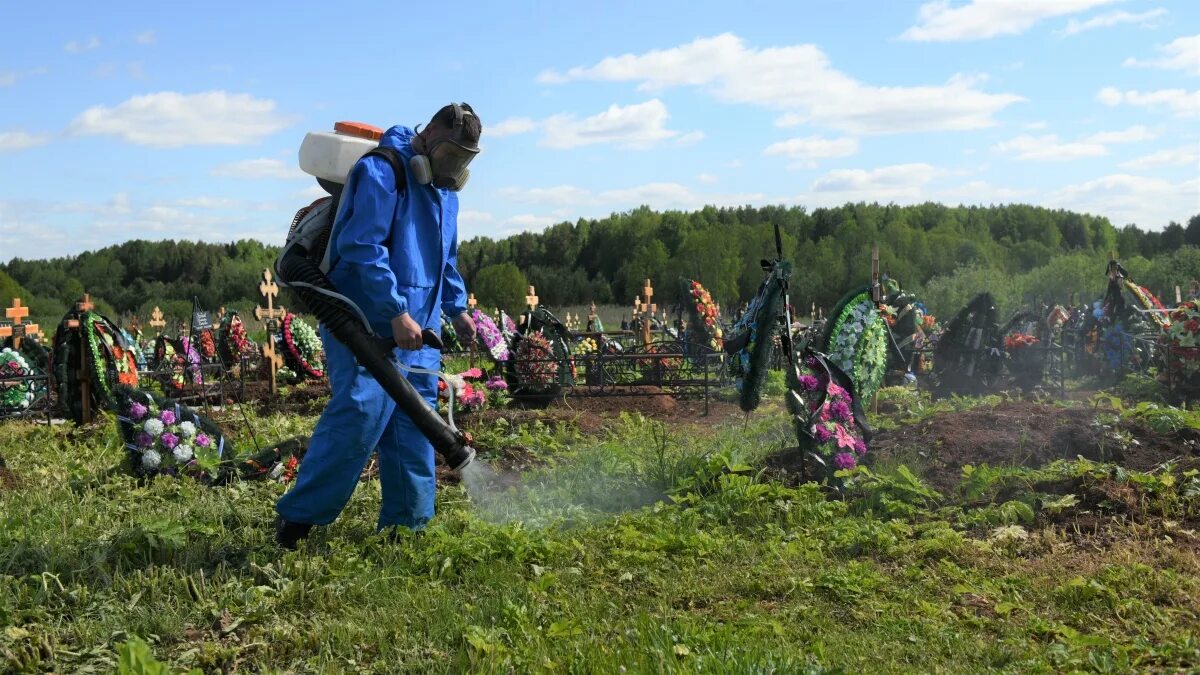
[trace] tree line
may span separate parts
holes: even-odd
[[[1034,299],[1066,302],[1073,291],[1081,300],[1102,290],[1104,261],[1111,250],[1119,255],[1136,280],[1156,291],[1167,291],[1200,276],[1200,220],[1200,213],[1184,224],[1171,222],[1160,230],[1147,230],[1131,224],[1118,228],[1102,217],[1025,205],[951,207],[933,203],[907,206],[855,203],[832,208],[766,206],[658,212],[645,207],[600,218],[558,223],[539,233],[522,233],[502,239],[479,237],[461,242],[458,257],[461,271],[482,306],[520,310],[529,284],[535,286],[541,302],[552,307],[589,303],[630,305],[646,278],[653,279],[656,303],[665,308],[682,299],[681,279],[698,279],[727,310],[751,298],[763,276],[759,260],[776,256],[773,224],[781,226],[784,257],[794,262],[792,299],[801,311],[815,304],[828,310],[845,291],[869,281],[872,244],[879,244],[882,270],[925,299],[935,313],[952,314],[973,293],[991,289],[1007,309]],[[156,304],[171,318],[187,317],[194,299],[209,310],[224,306],[247,311],[259,302],[258,284],[262,270],[271,265],[279,249],[250,239],[226,244],[135,240],[74,256],[40,260],[15,259],[0,266],[0,303],[20,295],[39,321],[54,321],[86,290],[101,310],[111,314],[135,313],[145,318]]]

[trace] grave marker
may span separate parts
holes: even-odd
[[[29,309],[21,304],[21,299],[13,297],[13,305],[5,310],[6,317],[14,322],[9,326],[0,326],[0,338],[13,337],[13,350],[18,352],[23,337],[34,337],[40,335],[39,324],[23,323],[23,319],[29,315]]]
[[[268,365],[270,393],[274,396],[277,392],[277,370],[283,366],[283,360],[281,355],[276,352],[274,341],[274,335],[276,328],[276,322],[286,316],[286,309],[282,307],[274,307],[274,299],[279,291],[278,285],[273,281],[271,272],[268,267],[263,273],[262,281],[259,286],[260,292],[266,300],[267,308],[259,306],[255,308],[255,317],[266,325],[267,331],[267,339],[262,348],[262,354]]]

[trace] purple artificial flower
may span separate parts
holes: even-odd
[[[832,416],[839,421],[849,421],[851,417],[851,411],[849,406],[845,400],[838,400],[831,405],[830,408]]]
[[[815,369],[819,367],[819,361],[814,357],[811,356],[806,358],[805,363],[809,368]]]
[[[502,377],[496,376],[491,378],[486,382],[485,386],[488,390],[495,391],[503,391],[508,389],[507,382]]]
[[[173,449],[179,442],[179,437],[175,434],[169,432],[162,434],[161,440],[164,447],[168,449]]]
[[[133,402],[130,408],[130,417],[135,421],[139,421],[143,419],[148,411],[148,407],[138,402]]]
[[[838,398],[848,398],[848,392],[838,384],[832,381],[830,381],[827,386],[827,392],[831,397]]]
[[[195,438],[195,445],[206,448],[210,447],[211,443],[211,439],[204,433],[198,433]]]
[[[809,391],[815,390],[819,385],[819,381],[814,375],[804,375],[799,377],[799,383],[802,388]]]
[[[162,422],[166,425],[170,425],[176,423],[176,417],[173,411],[169,410],[165,410],[161,412],[159,417]]]
[[[823,424],[820,423],[813,426],[813,432],[816,439],[821,443],[827,442],[833,438],[833,433]]]
[[[136,443],[139,448],[148,448],[152,446],[155,438],[150,434],[144,431],[140,431],[136,436]]]
[[[852,454],[843,452],[835,455],[834,462],[839,469],[850,469],[855,467],[857,463],[856,459]]]
[[[855,438],[854,451],[860,456],[865,456],[868,450],[867,446],[865,442],[862,438]]]

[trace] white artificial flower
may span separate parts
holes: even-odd
[[[185,439],[190,439],[195,437],[196,433],[196,427],[192,422],[188,421],[179,422],[178,428],[181,436]]]
[[[185,463],[191,460],[193,456],[193,450],[191,446],[185,443],[181,443],[173,449],[173,456],[176,461],[181,464]]]
[[[162,457],[158,452],[152,449],[146,449],[142,455],[142,463],[143,467],[149,470],[155,470],[161,465]]]
[[[161,420],[154,418],[146,420],[143,426],[143,430],[148,433],[153,437],[157,438],[163,434],[164,426]]]

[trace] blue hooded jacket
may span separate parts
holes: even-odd
[[[352,169],[343,190],[332,233],[333,263],[329,277],[334,286],[361,307],[376,334],[391,336],[391,318],[407,312],[422,328],[431,328],[440,333],[440,311],[452,317],[466,311],[466,286],[456,266],[458,197],[455,192],[417,183],[405,170],[406,190],[397,196],[392,167],[384,158],[371,156],[360,160]],[[412,148],[413,129],[395,125],[383,135],[379,146],[394,148],[406,162],[415,154]]]

